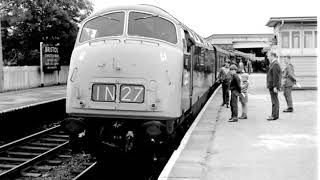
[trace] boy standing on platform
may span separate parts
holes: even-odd
[[[238,118],[240,119],[247,119],[247,109],[248,95],[247,91],[249,86],[249,82],[248,81],[249,75],[246,73],[245,73],[241,75],[241,91],[240,100],[242,107],[242,113],[241,117]]]
[[[230,72],[232,76],[232,79],[230,84],[231,98],[231,117],[229,120],[229,122],[237,122],[238,120],[238,96],[239,96],[241,92],[240,79],[237,73],[237,69],[236,65],[231,65],[230,68]]]

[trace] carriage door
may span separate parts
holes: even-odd
[[[184,59],[182,85],[182,108],[184,112],[191,108],[192,104],[192,94],[193,88],[192,90],[193,84],[193,76],[192,72],[193,66],[193,53],[192,53],[194,45],[194,41],[187,30],[184,29],[183,32],[184,37],[183,42]]]

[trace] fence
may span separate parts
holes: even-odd
[[[41,86],[40,66],[21,66],[16,67],[10,66],[5,66],[7,67],[3,67],[4,82],[3,87],[3,91],[7,91],[32,88]],[[54,85],[61,84],[65,84],[67,83],[68,71],[69,66],[61,66],[61,70],[59,72],[55,71],[51,73],[45,73],[44,76],[44,86]]]

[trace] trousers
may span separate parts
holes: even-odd
[[[238,100],[239,92],[235,90],[234,89],[231,93],[231,104],[230,102],[231,110],[231,117],[236,118],[238,118]]]
[[[247,117],[247,103],[245,102],[241,102],[242,108],[242,115],[240,116],[244,117]]]
[[[229,104],[229,83],[222,83],[222,92],[223,100],[223,104]]]
[[[291,91],[292,93],[292,87],[290,86],[286,87],[284,87],[284,96],[287,103],[288,108],[293,108],[292,95]]]
[[[272,108],[272,114],[271,116],[275,118],[279,118],[279,104],[278,93],[273,92],[273,88],[269,88],[270,96],[271,96]]]

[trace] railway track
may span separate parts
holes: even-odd
[[[68,135],[63,132],[59,125],[51,128],[34,134],[15,141],[4,145],[0,146],[0,179],[40,179],[52,176],[50,173],[54,173],[56,168],[69,161],[73,158],[71,152],[71,151],[68,147]],[[96,162],[87,160],[89,161],[80,162],[81,166],[69,173],[68,179],[79,179],[93,168],[96,164]]]

